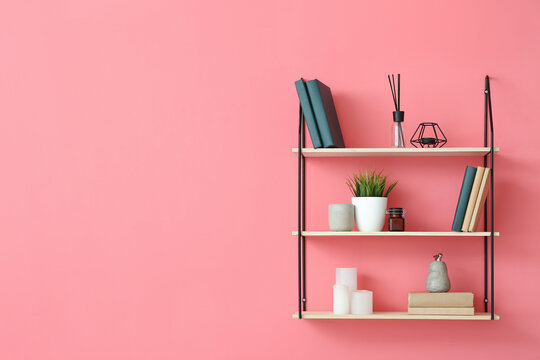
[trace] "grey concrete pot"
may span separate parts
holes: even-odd
[[[354,205],[350,204],[329,204],[328,211],[329,227],[331,231],[351,231],[354,226]]]

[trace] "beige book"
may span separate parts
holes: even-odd
[[[473,232],[477,229],[481,216],[483,207],[487,197],[489,191],[490,185],[490,178],[491,172],[489,168],[486,168],[482,179],[482,183],[479,190],[476,203],[474,208],[473,213],[469,227],[468,231]]]
[[[472,187],[465,213],[463,222],[461,230],[467,232],[470,226],[473,213],[475,205],[477,201],[477,197],[481,186],[484,172],[485,168],[483,167],[478,167],[474,178]]]
[[[448,308],[426,307],[408,307],[408,315],[470,315],[474,315],[474,307],[462,307]]]
[[[409,308],[414,307],[430,308],[435,307],[439,308],[443,307],[454,308],[462,308],[473,307],[474,295],[472,292],[450,292],[440,293],[418,292],[410,292],[408,298],[408,304]]]

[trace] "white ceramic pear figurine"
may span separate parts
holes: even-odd
[[[429,270],[426,282],[426,287],[427,291],[434,293],[447,292],[450,290],[450,281],[448,275],[447,267],[445,263],[441,259],[443,254],[439,253],[439,254],[433,256],[435,260],[431,262],[429,266]]]

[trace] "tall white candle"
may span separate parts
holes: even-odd
[[[336,268],[336,284],[340,284],[348,286],[349,290],[349,295],[351,295],[353,291],[357,290],[357,268]]]
[[[351,313],[357,315],[373,314],[373,295],[372,291],[366,290],[357,290],[352,293],[351,302]]]
[[[350,297],[348,287],[345,285],[339,284],[335,284],[333,288],[333,308],[334,314],[339,315],[344,315],[350,313]]]

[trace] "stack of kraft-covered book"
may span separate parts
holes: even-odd
[[[408,314],[413,315],[474,315],[474,308],[473,304],[474,296],[472,292],[450,292],[440,293],[418,292],[409,292],[408,310]]]

